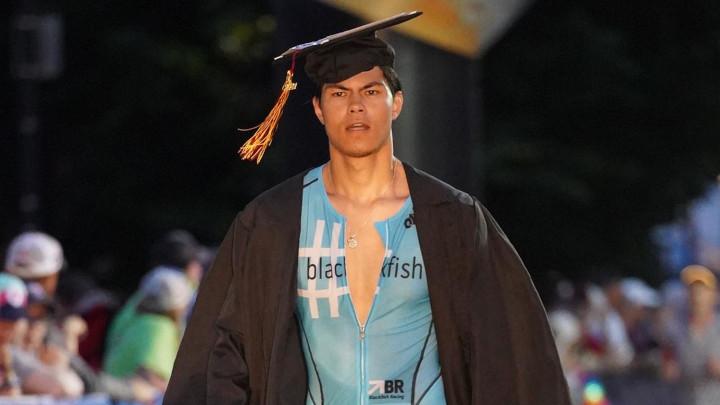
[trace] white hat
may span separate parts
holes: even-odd
[[[30,279],[48,276],[58,272],[63,267],[64,261],[63,251],[59,242],[51,236],[40,232],[25,232],[16,237],[11,243],[7,252],[5,266],[6,271],[19,277],[25,279]]]
[[[662,304],[659,295],[656,291],[642,280],[637,278],[626,278],[621,281],[621,290],[624,297],[632,303],[638,306],[654,308],[658,307]]]
[[[183,273],[174,268],[159,266],[150,271],[142,280],[139,289],[140,293],[143,297],[143,305],[154,310],[164,311],[184,308],[190,301],[192,297],[193,291],[187,278]]]
[[[548,320],[556,340],[557,345],[566,349],[574,343],[578,341],[582,335],[580,322],[574,314],[566,310],[556,310],[548,312]]]

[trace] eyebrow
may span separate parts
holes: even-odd
[[[361,88],[360,90],[364,90],[372,87],[379,86],[383,86],[384,84],[383,82],[379,81],[375,81],[368,83],[362,87]],[[339,84],[334,83],[332,84],[328,84],[326,85],[326,89],[334,88],[340,90],[349,91],[350,89],[346,87]]]

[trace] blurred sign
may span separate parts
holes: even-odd
[[[51,14],[45,15],[21,14],[16,16],[13,22],[11,42],[12,48],[11,71],[15,78],[27,80],[44,80],[53,79],[59,76],[62,70],[62,20],[59,15]]]
[[[393,28],[405,34],[445,50],[468,57],[478,57],[507,27],[530,0],[362,0],[319,0],[369,21],[378,20],[401,12],[418,10],[424,13],[421,17]]]

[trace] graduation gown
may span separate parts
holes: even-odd
[[[524,265],[509,241],[488,211],[474,198],[409,165],[404,165],[414,208],[414,217],[426,270],[432,312],[436,330],[445,395],[448,404],[509,405],[570,405],[569,395],[545,311]],[[307,375],[295,313],[297,294],[297,271],[303,172],[258,196],[236,217],[220,247],[214,263],[200,285],[198,297],[179,350],[164,401],[166,405],[206,404],[304,404],[306,399]]]

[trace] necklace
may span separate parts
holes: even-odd
[[[346,227],[347,238],[346,236],[346,246],[352,249],[359,247],[359,242],[357,236],[358,232],[362,230],[369,222],[372,217],[373,210],[374,206],[371,206],[370,212],[365,220],[360,227],[358,227],[354,232],[350,232]],[[378,198],[382,197],[390,188],[394,184],[395,174],[395,159],[393,159],[391,164],[391,168],[392,176],[390,181],[378,196]],[[332,177],[332,171],[328,170],[329,177],[334,186],[334,181]],[[330,166],[327,168],[330,169]]]

